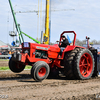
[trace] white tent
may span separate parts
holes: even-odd
[[[9,46],[5,43],[0,40],[0,49],[10,49],[10,46]]]

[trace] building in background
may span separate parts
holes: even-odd
[[[0,40],[0,50],[3,49],[10,49],[10,45],[9,45],[5,43]]]
[[[0,40],[0,55],[4,55],[8,55],[10,50],[11,46],[5,43]],[[0,58],[4,58],[2,56]]]

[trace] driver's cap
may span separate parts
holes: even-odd
[[[65,38],[65,36],[64,35],[60,36]]]

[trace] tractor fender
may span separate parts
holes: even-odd
[[[64,50],[62,54],[62,57],[64,57],[64,54],[67,52],[74,50],[76,48],[81,48],[85,49],[85,47],[77,46],[69,46],[71,45],[67,46]]]

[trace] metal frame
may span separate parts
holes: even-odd
[[[41,44],[40,43],[40,42],[30,36],[25,33],[21,31],[20,27],[17,22],[14,11],[11,1],[12,0],[8,0],[10,5],[11,10],[13,17],[16,28],[17,31],[19,35],[19,40],[21,45],[24,41],[24,39],[22,34],[23,34],[31,39],[37,43]]]

